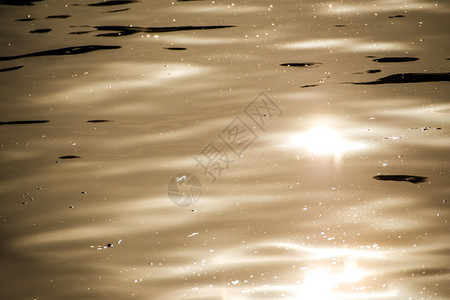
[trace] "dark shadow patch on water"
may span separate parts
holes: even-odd
[[[99,31],[116,31],[109,33],[98,34],[95,36],[109,37],[113,37],[130,35],[138,33],[158,33],[171,32],[182,31],[203,30],[218,29],[236,27],[231,25],[218,25],[214,26],[188,26],[166,27],[141,27],[119,26],[92,26]]]
[[[23,65],[21,66],[17,66],[6,68],[0,69],[0,72],[5,72],[17,70],[25,66],[23,66]]]
[[[336,25],[333,26],[339,28],[346,27],[349,25],[342,24],[338,24]]]
[[[305,63],[284,63],[280,64],[280,66],[295,67],[310,68],[317,67],[321,65],[322,65],[322,63],[314,62],[307,62]]]
[[[173,50],[178,51],[183,50],[187,50],[187,48],[181,47],[166,47],[163,49],[169,50]]]
[[[110,120],[96,119],[94,120],[89,120],[85,122],[94,123],[99,123],[110,122],[114,122]]]
[[[112,10],[108,11],[102,13],[114,13],[126,11],[130,9],[131,8],[125,8],[123,9]]]
[[[23,6],[32,6],[34,5],[33,2],[39,2],[44,0],[0,0],[0,5],[6,5]]]
[[[301,88],[306,88],[315,87],[319,85],[317,84],[308,84],[310,85],[305,85],[299,87]]]
[[[357,85],[367,85],[390,84],[410,83],[433,82],[450,81],[450,73],[402,73],[400,74],[395,74],[380,78],[374,81],[364,82],[345,82]]]
[[[14,56],[0,57],[0,61],[12,60],[17,59],[29,57],[45,56],[62,55],[69,55],[82,54],[95,51],[102,50],[118,49],[122,46],[116,46],[94,45],[89,45],[85,46],[79,46],[63,48],[43,51]]]
[[[140,1],[134,0],[107,0],[109,1],[105,1],[89,4],[87,5],[90,6],[112,6],[119,5],[130,4],[135,3]]]
[[[47,16],[46,19],[64,19],[69,18],[72,16],[70,15],[49,15],[51,16]]]
[[[406,16],[403,15],[394,15],[392,16],[387,17],[389,18],[402,18]]]
[[[72,155],[66,155],[64,156],[60,156],[59,159],[74,159],[81,158],[83,157]]]
[[[38,124],[51,122],[47,120],[26,120],[24,121],[14,121],[0,122],[0,125],[19,125],[34,124]]]
[[[21,19],[17,19],[13,21],[20,22],[27,22],[37,20],[34,18],[23,18]]]
[[[38,29],[29,31],[29,33],[47,33],[51,31],[51,29],[46,28],[44,29]]]
[[[377,180],[388,181],[404,181],[412,183],[418,183],[425,182],[428,178],[428,177],[409,175],[378,175],[373,177],[373,178]]]
[[[370,70],[366,70],[366,73],[373,74],[374,73],[378,73],[382,71],[379,69],[372,69]]]
[[[400,62],[406,62],[415,61],[419,60],[419,58],[411,57],[385,57],[381,58],[376,58],[372,60],[372,61],[384,63],[390,63],[395,62],[393,63]]]

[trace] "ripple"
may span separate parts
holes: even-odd
[[[147,27],[113,26],[92,26],[99,31],[114,31],[114,32],[98,34],[95,36],[108,37],[112,37],[125,36],[134,34],[139,33],[161,33],[168,32],[185,31],[200,30],[219,29],[235,27],[231,25],[215,25],[211,26],[179,26],[157,27]]]
[[[39,2],[44,0],[0,0],[0,5],[5,5],[22,6],[32,6],[34,5],[33,2]]]
[[[103,13],[114,13],[126,11],[130,9],[131,8],[125,8],[123,9],[112,10],[105,12]]]
[[[392,16],[387,17],[389,18],[402,18],[406,16],[403,15],[394,15]]]
[[[306,62],[304,63],[284,63],[280,64],[280,66],[295,67],[311,68],[318,67],[321,65],[322,65],[322,63],[314,62]]]
[[[69,18],[72,16],[70,15],[49,15],[51,16],[47,16],[46,19],[64,19]]]
[[[62,48],[36,52],[21,55],[2,57],[0,57],[0,61],[13,60],[21,58],[32,57],[44,56],[63,55],[67,55],[82,54],[95,51],[102,50],[118,49],[122,46],[116,46],[94,45],[88,45],[86,46],[79,46]]]
[[[24,121],[16,121],[0,122],[0,125],[17,125],[34,124],[47,123],[51,121],[45,120],[26,120]]]
[[[187,48],[181,47],[166,47],[163,49],[170,50],[187,50]]]
[[[372,61],[384,63],[401,62],[406,62],[415,61],[419,60],[419,58],[411,57],[384,57],[382,58],[376,58],[372,60]]]
[[[416,184],[417,183],[421,183],[426,181],[428,177],[419,176],[411,175],[379,175],[372,177],[377,180],[388,181],[404,181]]]
[[[304,85],[299,88],[305,88],[314,87],[318,86],[318,84],[307,84],[309,85]]]
[[[1,72],[13,71],[21,68],[24,67],[23,65],[21,66],[17,66],[6,68],[0,69],[0,73]]]
[[[29,33],[46,33],[51,32],[51,29],[45,28],[43,29],[38,29],[29,31]]]
[[[89,6],[112,6],[119,5],[130,4],[138,2],[137,0],[107,0],[109,1],[105,1],[89,4],[87,5]]]
[[[34,18],[20,18],[22,19],[17,19],[13,21],[20,22],[27,22],[37,20]]]
[[[97,119],[93,120],[89,120],[85,122],[94,123],[100,123],[109,122],[113,122],[110,120]]]
[[[412,83],[431,82],[450,81],[450,73],[402,73],[398,74],[395,74],[380,78],[374,81],[364,82],[348,82],[356,85],[370,85],[389,84]]]

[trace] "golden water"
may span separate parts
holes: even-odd
[[[7,57],[90,44],[122,47],[71,55],[28,56],[0,61],[0,68],[23,67],[0,73],[1,99],[1,122],[43,120],[48,123],[0,125],[0,161],[2,173],[0,189],[1,279],[1,299],[450,299],[449,178],[450,112],[448,81],[381,84],[350,84],[373,81],[397,73],[449,73],[448,34],[450,5],[445,1],[235,1],[147,1],[111,6],[86,6],[94,1],[43,1],[30,6],[0,6],[1,57]],[[201,194],[193,206],[179,207],[168,196],[169,181],[178,174],[193,174],[201,183]],[[93,26],[165,27],[228,25],[236,27],[160,32],[140,32],[117,36],[96,36],[109,33]],[[223,140],[238,121],[254,139],[235,153]],[[212,165],[206,174],[197,161],[216,145],[229,160],[220,174]],[[372,178],[378,174],[428,176],[426,182],[378,181]],[[244,112],[258,104],[265,124],[261,127]],[[419,60],[382,63],[372,59],[387,57],[413,57]],[[307,63],[305,67],[280,66],[289,63]],[[29,31],[50,28],[49,33],[33,33]],[[262,103],[270,104],[273,111],[261,107]],[[95,124],[87,120],[110,120]],[[53,15],[66,15],[70,17],[46,18]],[[187,50],[164,49],[181,46]],[[68,34],[79,31],[91,31],[83,34]],[[68,155],[81,158],[59,159]],[[33,21],[14,21],[32,17]]]

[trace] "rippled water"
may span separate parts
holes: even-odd
[[[449,3],[445,1],[236,1],[24,1],[0,0],[1,158],[2,179],[0,189],[2,299],[450,299],[449,184],[450,106],[449,97]]]

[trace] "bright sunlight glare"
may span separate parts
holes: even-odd
[[[293,146],[299,147],[303,148],[312,154],[321,155],[337,155],[341,154],[345,152],[351,151],[363,148],[365,145],[361,143],[349,141],[345,140],[338,132],[330,128],[326,127],[316,127],[304,133],[295,135],[292,139]]]

